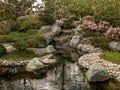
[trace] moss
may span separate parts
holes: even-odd
[[[112,62],[118,64],[120,64],[120,52],[116,52],[107,51],[103,52],[100,56],[101,58]]]
[[[26,49],[28,50],[21,51],[15,50],[0,57],[0,59],[5,60],[13,60],[17,61],[24,60],[29,60],[34,58],[35,57],[42,57],[39,55],[34,54],[34,52],[30,49]]]

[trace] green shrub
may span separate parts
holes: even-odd
[[[4,46],[0,44],[0,56],[4,55],[5,53],[6,55],[6,50]]]

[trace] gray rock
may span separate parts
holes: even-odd
[[[39,60],[44,64],[47,65],[52,65],[57,63],[57,60],[55,59],[50,59],[47,58]]]
[[[15,49],[12,45],[8,43],[9,44],[4,44],[2,45],[6,48],[6,52],[10,52],[15,50]]]
[[[48,52],[46,48],[33,48],[33,52],[38,55],[42,55],[40,56],[47,54]]]
[[[117,42],[113,41],[109,43],[109,49],[112,51],[120,51],[120,42]]]
[[[35,71],[40,69],[44,67],[45,66],[42,62],[41,63],[39,58],[35,58],[31,60],[30,60],[28,64],[26,65],[25,70],[31,72],[35,72]]]
[[[39,33],[43,35],[51,31],[51,26],[45,26],[41,27],[41,29],[39,31]]]
[[[53,26],[52,27],[52,32],[54,36],[59,35],[62,31],[63,30],[59,27],[55,25]]]
[[[56,51],[53,45],[50,45],[45,48],[33,48],[33,52],[38,55],[42,55],[41,56],[46,54],[53,53]]]
[[[48,47],[47,45],[47,51],[48,53],[52,53],[56,51],[53,45],[49,45]]]
[[[53,36],[54,36],[51,30],[52,26],[45,26],[41,27],[41,29],[39,31],[39,33],[47,39],[47,44],[49,44],[52,40]]]
[[[80,36],[78,35],[74,35],[76,36],[73,36],[70,42],[70,47],[77,48],[78,44],[79,46],[80,40]]]
[[[52,42],[54,36],[59,35],[61,32],[62,31],[61,28],[56,25],[52,25],[54,26],[45,26],[41,27],[41,30],[40,28],[39,33],[47,39],[47,43],[48,45],[51,41]]]
[[[82,28],[81,30],[80,26],[75,27],[77,28],[71,29],[75,32],[73,33],[77,35],[82,33]]]
[[[95,48],[95,47],[89,44],[79,44],[77,48],[79,52],[80,51],[81,53],[81,51],[85,53],[91,53],[96,52],[100,52],[102,51],[98,48]]]
[[[56,21],[55,25],[59,27],[62,27],[64,24],[64,20],[60,19],[61,20],[56,20]]]
[[[77,27],[80,23],[80,21],[73,21],[72,24],[73,27]]]
[[[89,82],[100,82],[105,81],[109,79],[110,79],[110,77],[108,73],[105,68],[101,65],[97,63],[94,64],[93,63],[86,73],[86,76]]]

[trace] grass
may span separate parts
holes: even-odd
[[[101,58],[112,62],[118,64],[120,64],[120,52],[113,52],[107,51],[103,53],[100,55]]]
[[[35,57],[42,57],[39,55],[34,54],[34,52],[32,50],[28,49],[27,50],[21,51],[15,50],[0,57],[1,60],[6,60],[10,61],[8,60],[15,61],[28,60],[33,59]]]

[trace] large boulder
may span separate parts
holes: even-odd
[[[78,44],[79,46],[80,40],[80,35],[77,35],[73,36],[70,42],[70,47],[75,48],[77,48]]]
[[[34,59],[30,60],[28,64],[26,65],[25,70],[29,72],[34,72],[38,70],[43,68],[45,65],[41,62],[39,58],[32,58]]]
[[[109,49],[112,51],[120,51],[120,42],[117,42],[113,41],[109,43]]]
[[[86,76],[89,82],[98,82],[105,81],[109,79],[110,79],[110,77],[106,69],[101,65],[97,63],[93,64],[92,64],[86,73]]]

